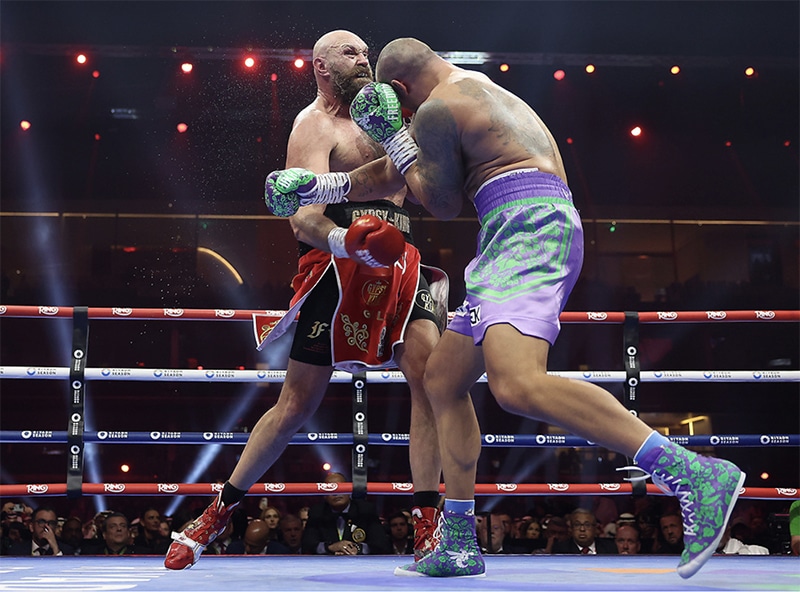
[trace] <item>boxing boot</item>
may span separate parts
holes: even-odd
[[[414,533],[414,551],[415,561],[418,561],[433,551],[436,547],[438,543],[438,534],[436,531],[436,527],[439,511],[436,507],[415,507],[411,510]]]
[[[227,506],[223,505],[220,492],[217,498],[206,508],[202,514],[180,533],[172,532],[173,541],[169,548],[164,563],[166,568],[176,570],[189,568],[197,561],[204,550],[224,529],[229,522],[232,512],[239,504],[238,502]]]

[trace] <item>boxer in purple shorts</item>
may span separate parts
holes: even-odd
[[[436,217],[446,221],[460,214],[465,200],[473,202],[481,223],[477,255],[466,270],[467,304],[438,342],[425,366],[424,383],[435,416],[447,496],[439,522],[441,538],[435,551],[418,562],[395,569],[395,574],[404,576],[471,577],[484,575],[485,565],[475,537],[474,499],[476,468],[481,448],[480,429],[468,390],[485,373],[491,393],[504,410],[551,424],[634,459],[644,476],[680,501],[685,547],[676,570],[683,579],[694,575],[716,551],[746,475],[729,461],[701,456],[670,441],[633,415],[611,393],[594,384],[547,374],[548,351],[558,332],[558,316],[576,280],[582,261],[582,233],[577,211],[573,208],[561,156],[552,134],[532,108],[481,73],[460,69],[414,38],[392,40],[381,52],[376,67],[377,82],[365,85],[350,105],[351,118],[387,151],[385,156],[342,177],[307,177],[286,200],[302,204],[333,200],[365,201],[402,175],[412,194]],[[410,128],[404,125],[402,109],[414,114]]]
[[[553,345],[560,329],[559,316],[579,275],[583,258],[582,226],[568,187],[557,176],[531,169],[510,172],[491,179],[477,191],[474,201],[482,225],[478,240],[478,253],[465,270],[467,298],[457,311],[447,329],[473,338],[475,345],[481,345],[488,325],[507,322],[523,334],[544,339]]]

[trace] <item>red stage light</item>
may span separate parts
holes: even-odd
[[[572,143],[573,145],[573,138],[569,137],[566,139],[566,143],[571,145]]]
[[[193,64],[188,62],[185,62],[181,64],[181,68],[182,72],[187,74],[191,72],[193,69]]]
[[[272,73],[270,77],[270,80],[273,82],[277,81],[278,77],[276,73]]]
[[[293,64],[296,69],[301,69],[305,66],[305,62],[302,58],[298,58],[294,60]]]
[[[188,130],[188,126],[186,123],[180,122],[176,127],[177,131],[180,133],[184,133]]]
[[[255,65],[255,60],[253,57],[247,56],[249,57],[245,58],[244,63],[245,67],[249,68],[253,68]]]
[[[94,70],[92,73],[92,77],[96,79],[100,77],[100,73],[98,70]]]
[[[643,131],[641,127],[639,126],[635,126],[630,130],[630,134],[635,137],[639,137],[642,135]]]
[[[731,147],[732,146],[732,142],[730,141],[726,141],[724,145],[727,147]]]
[[[558,81],[560,81],[564,79],[566,74],[563,70],[559,69],[560,70],[556,70],[553,74],[553,77]]]
[[[20,127],[23,131],[27,131],[31,127],[31,123],[30,122],[26,120],[22,120],[20,123]]]
[[[81,53],[76,56],[76,62],[79,64],[85,64],[87,61],[87,57],[86,55]]]
[[[101,135],[99,133],[95,133],[94,136],[95,141],[99,141],[101,139]]]

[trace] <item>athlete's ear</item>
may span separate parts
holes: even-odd
[[[390,82],[390,85],[396,93],[401,100],[408,97],[408,92],[407,88],[405,84],[395,79]]]

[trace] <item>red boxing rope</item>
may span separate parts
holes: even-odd
[[[286,311],[272,310],[194,309],[170,308],[155,308],[89,307],[88,312],[89,319],[123,319],[156,320],[182,319],[187,320],[228,320],[251,321],[253,313],[273,320],[281,319]],[[800,310],[736,310],[732,311],[676,311],[638,312],[639,323],[667,323],[671,322],[698,323],[713,321],[726,322],[754,322],[758,321],[795,322],[800,321]],[[73,307],[11,305],[0,305],[0,317],[33,318],[71,318],[73,314]],[[625,312],[599,312],[563,312],[559,318],[562,323],[601,323],[622,324],[625,319]]]
[[[496,483],[492,484],[476,484],[476,495],[531,495],[536,496],[569,495],[630,495],[633,487],[628,483],[572,484],[560,483],[531,484],[515,483]],[[222,487],[221,483],[82,483],[81,492],[86,495],[119,495],[142,496],[175,495],[216,496]],[[258,483],[249,488],[248,495],[328,495],[332,493],[353,493],[352,483]],[[58,496],[67,494],[67,485],[63,483],[44,484],[10,484],[0,485],[0,497],[39,496]],[[739,498],[768,500],[783,499],[800,499],[800,490],[793,488],[770,488],[744,487]],[[379,495],[408,494],[413,492],[412,483],[382,482],[369,482],[366,493]],[[666,495],[656,485],[647,484],[647,493],[653,495]],[[445,486],[440,484],[440,493],[445,494]]]

